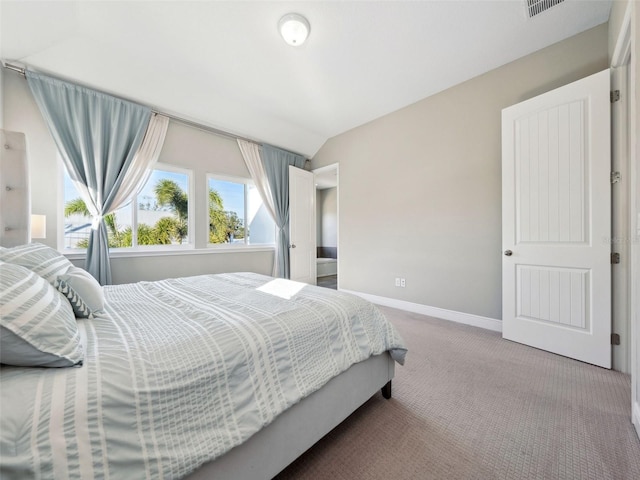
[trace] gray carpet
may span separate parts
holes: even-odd
[[[406,339],[409,349],[406,365],[397,367],[392,400],[386,401],[379,393],[279,475],[276,479],[394,479],[613,479],[640,480],[640,443],[630,422],[630,377],[501,339],[498,333],[388,308],[380,307]]]

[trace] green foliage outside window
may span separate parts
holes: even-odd
[[[160,218],[154,225],[138,224],[137,235],[137,245],[158,245],[181,244],[188,235],[188,195],[175,181],[168,179],[159,179],[153,189],[157,206],[166,208],[172,215]],[[239,218],[235,212],[225,211],[222,198],[215,190],[209,188],[209,243],[228,243],[235,239],[244,239],[244,227],[243,220]],[[121,248],[132,247],[132,230],[130,226],[120,229],[117,224],[115,214],[111,213],[104,217],[108,232],[109,248]],[[66,218],[76,214],[91,217],[84,201],[79,197],[66,202],[64,213]],[[76,248],[88,248],[88,238],[77,241]]]

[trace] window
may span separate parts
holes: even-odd
[[[131,202],[105,217],[110,248],[129,248],[155,246],[186,245],[190,243],[190,206],[189,197],[191,178],[191,172],[163,164],[156,164],[157,168],[153,170],[143,189]],[[87,248],[91,225],[91,218],[84,202],[65,170],[64,185],[64,249],[78,249]]]
[[[250,181],[242,179],[233,179],[208,175],[207,179],[208,191],[209,226],[209,244],[243,244],[250,245],[275,243],[275,224],[265,207],[257,189]]]

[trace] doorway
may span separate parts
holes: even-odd
[[[313,171],[316,190],[316,237],[317,285],[326,288],[338,289],[339,270],[338,239],[338,164],[333,164]]]

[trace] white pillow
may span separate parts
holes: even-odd
[[[57,276],[67,271],[72,265],[70,261],[55,249],[39,243],[31,243],[1,250],[0,251],[0,260],[5,262],[23,266],[39,275],[53,285]]]
[[[67,300],[50,284],[41,277],[24,267],[0,261],[0,363],[19,366],[65,367],[81,364],[84,358],[84,354],[75,317]]]
[[[77,318],[93,318],[95,313],[101,312],[104,308],[104,294],[102,288],[96,279],[82,268],[71,266],[66,273],[57,276],[54,284],[55,288],[65,296],[69,302]]]

